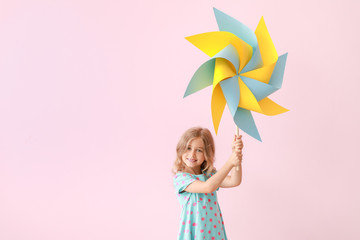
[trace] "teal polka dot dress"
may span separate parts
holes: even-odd
[[[182,209],[181,213],[178,240],[196,240],[200,239],[213,240],[227,240],[224,224],[219,204],[217,200],[217,196],[216,192],[218,189],[214,192],[209,194],[205,193],[193,193],[185,192],[184,190],[188,185],[196,180],[205,181],[209,178],[205,174],[195,175],[187,173],[179,172],[174,177],[173,181],[175,190]]]

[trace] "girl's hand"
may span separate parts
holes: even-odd
[[[234,152],[236,148],[240,149],[241,150],[243,148],[242,135],[238,136],[235,135],[234,138],[232,145],[232,152]]]
[[[238,166],[241,164],[242,158],[242,151],[243,145],[242,140],[242,136],[241,135],[239,136],[235,136],[232,146],[232,154],[229,160],[230,160],[233,166]]]

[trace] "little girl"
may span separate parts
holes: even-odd
[[[235,136],[232,148],[233,148],[232,154],[222,168],[218,171],[213,167],[215,150],[213,137],[208,129],[197,127],[188,130],[183,134],[178,143],[176,148],[177,156],[173,169],[175,174],[174,179],[174,186],[180,203],[182,207],[178,240],[208,239],[215,240],[226,240],[227,238],[223,220],[216,192],[220,187],[227,188],[239,186],[241,182],[242,174],[241,164],[243,143],[240,137]],[[231,177],[227,174],[232,170]]]

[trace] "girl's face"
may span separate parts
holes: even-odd
[[[194,172],[196,174],[201,174],[201,165],[205,160],[204,150],[204,145],[203,140],[199,137],[190,141],[190,142],[187,148],[182,156],[182,160],[185,164],[187,166],[187,170],[190,171]]]

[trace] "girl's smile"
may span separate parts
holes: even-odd
[[[197,161],[196,159],[190,158],[191,159],[186,159],[189,161],[193,163]]]

